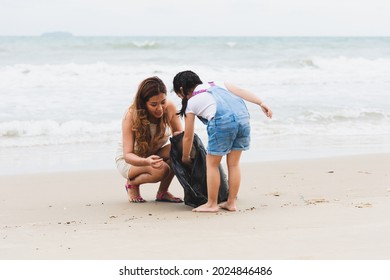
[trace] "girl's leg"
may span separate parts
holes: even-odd
[[[218,195],[220,183],[220,178],[219,165],[223,156],[209,155],[208,153],[206,157],[207,175],[207,184],[208,198],[208,202],[192,210],[192,211],[197,212],[217,212],[219,207],[218,206]]]
[[[239,189],[241,180],[241,176],[240,167],[239,163],[242,152],[243,151],[236,151],[232,150],[227,156],[228,175],[229,191],[229,196],[227,201],[223,203],[220,204],[220,207],[227,210],[232,211],[236,211],[236,199]]]

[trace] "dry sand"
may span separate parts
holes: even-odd
[[[115,170],[71,172],[0,177],[0,259],[6,260],[35,259],[137,259],[141,260],[162,259],[266,259],[271,260],[302,259],[331,260],[348,259],[357,260],[390,259],[390,155],[365,155],[331,158],[242,164],[242,185],[238,196],[238,212],[192,213],[190,207],[183,204],[160,203],[154,202],[157,184],[142,185],[142,195],[149,202],[142,204],[132,204],[128,202],[124,187],[124,181]],[[183,190],[175,178],[170,191],[176,195],[183,195]]]

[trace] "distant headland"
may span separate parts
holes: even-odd
[[[73,35],[73,34],[69,32],[57,31],[55,32],[50,32],[42,33],[41,36],[44,37],[72,37]]]

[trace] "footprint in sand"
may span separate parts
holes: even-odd
[[[369,208],[373,207],[371,203],[359,203],[354,206],[357,208]]]
[[[323,198],[315,198],[317,199],[312,199],[304,201],[306,202],[306,205],[310,205],[312,204],[314,205],[324,203],[329,203],[329,201]]]
[[[281,193],[277,192],[276,192],[271,192],[266,195],[273,196],[278,196],[276,197],[281,196]]]

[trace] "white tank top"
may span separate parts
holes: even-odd
[[[167,144],[170,136],[171,136],[170,128],[167,125],[165,133],[162,139],[159,140],[157,144],[158,149],[159,149]],[[150,123],[150,130],[152,140],[153,138],[156,133],[157,128],[157,124]]]

